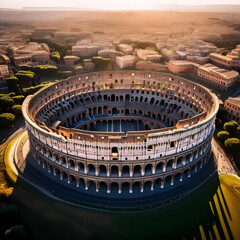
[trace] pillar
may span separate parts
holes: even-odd
[[[141,176],[144,176],[145,174],[145,169],[144,165],[141,165]]]
[[[95,166],[95,175],[98,176],[99,174],[99,167],[97,166]]]
[[[99,183],[97,181],[96,186],[96,192],[99,192]]]
[[[156,172],[156,166],[154,165],[152,165],[152,174],[155,174]]]
[[[163,178],[161,181],[161,188],[165,188],[164,187],[165,180]]]
[[[131,183],[130,181],[129,188],[129,193],[133,193],[132,187],[133,187],[132,181]]]
[[[166,172],[166,163],[163,164],[163,170],[162,168],[163,172]]]
[[[154,182],[152,182],[151,185],[151,191],[155,190],[154,189]]]
[[[110,171],[111,173],[110,169],[109,165],[108,167],[107,165],[107,177],[111,176],[110,175]]]
[[[118,169],[118,174],[120,178],[122,175],[122,166],[119,166]]]
[[[77,177],[76,179],[76,187],[79,187],[80,183],[79,179]]]
[[[84,174],[88,174],[89,169],[88,165],[84,165]]]
[[[141,187],[140,185],[141,189],[140,191],[143,192],[144,190],[144,185],[142,181],[141,183]]]
[[[133,166],[131,164],[129,167],[129,172],[131,178],[133,175]]]
[[[122,184],[120,182],[118,185],[118,193],[121,194],[122,190]]]
[[[111,191],[111,187],[109,183],[107,185],[107,193],[110,193]]]
[[[171,179],[171,185],[174,185],[174,178],[172,174]]]
[[[56,171],[54,167],[53,170],[54,176],[56,176]]]

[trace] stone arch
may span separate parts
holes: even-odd
[[[125,192],[129,193],[130,191],[130,186],[129,182],[123,182],[122,185],[122,192],[124,192],[127,193]]]
[[[122,168],[122,177],[129,177],[130,175],[130,169],[128,165],[124,165]]]
[[[135,165],[134,168],[133,175],[136,176],[141,176],[141,166],[139,165]]]
[[[179,168],[177,167],[182,167],[183,165],[183,156],[177,158],[176,167]]]
[[[78,165],[78,171],[82,173],[84,173],[85,169],[85,167],[83,163],[81,162],[79,162]]]
[[[88,174],[91,175],[95,175],[95,166],[93,164],[89,164],[88,167]]]
[[[108,175],[107,174],[107,169],[105,165],[99,165],[99,175],[104,176]]]
[[[151,175],[152,173],[152,166],[153,168],[152,164],[147,164],[145,167],[145,175]]]
[[[107,186],[106,182],[101,181],[99,184],[99,190],[103,192],[107,192],[108,187]]]
[[[69,160],[68,161],[68,168],[73,169],[74,171],[75,167],[75,162],[71,159]]]
[[[111,177],[118,177],[118,166],[116,165],[112,165],[111,168]]]
[[[153,182],[149,180],[148,180],[144,182],[144,191],[148,191],[153,190]]]
[[[174,166],[174,159],[169,159],[171,160],[168,160],[166,168],[168,170],[172,170]]]
[[[60,159],[61,165],[66,166],[66,162],[67,164],[66,159],[64,156],[63,156],[61,156]]]
[[[135,181],[137,182],[134,182],[132,188],[133,192],[140,192],[141,190],[141,183],[139,181]]]
[[[160,173],[164,171],[164,164],[165,166],[164,162],[159,162],[158,164],[157,162],[156,169],[156,173]]]
[[[119,184],[116,182],[112,182],[110,186],[111,192],[116,193],[120,192],[119,191]]]

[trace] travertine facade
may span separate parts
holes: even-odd
[[[174,187],[175,181],[183,181],[205,166],[209,159],[211,148],[211,140],[214,129],[215,116],[218,110],[218,102],[216,96],[210,93],[206,88],[179,77],[164,73],[136,71],[111,71],[107,72],[97,72],[78,75],[55,83],[41,90],[37,94],[27,97],[23,104],[23,113],[29,134],[31,149],[40,169],[47,169],[50,174],[54,175],[56,180],[66,181],[70,184],[74,181],[76,189],[95,189],[96,193],[104,191],[109,193],[116,188],[119,195],[126,190],[131,193],[138,188],[140,192],[144,192],[146,187],[150,187],[153,193],[156,188],[162,189],[167,185]]]
[[[240,123],[240,97],[237,97],[233,98],[228,98],[224,103],[224,107],[227,111],[228,112],[227,116],[228,120],[233,120],[239,123]]]

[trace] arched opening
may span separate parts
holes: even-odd
[[[61,157],[60,160],[61,162],[61,166],[62,164],[65,168],[66,166],[66,158],[65,157]]]
[[[183,180],[188,179],[186,178],[190,177],[190,169],[185,169],[183,173]]]
[[[99,175],[102,176],[106,176],[107,172],[106,166],[102,165],[100,165],[99,168]]]
[[[68,183],[72,185],[72,186],[76,186],[76,180],[75,176],[71,175],[69,175]]]
[[[79,172],[84,173],[85,168],[83,163],[81,162],[79,162],[78,165]]]
[[[95,166],[93,164],[89,164],[88,167],[88,174],[91,175],[95,175]]]
[[[145,175],[151,175],[152,173],[152,165],[151,164],[147,164],[145,167]]]
[[[177,167],[182,167],[183,165],[183,157],[179,157],[177,160],[177,166],[175,167],[179,168]]]
[[[140,165],[136,165],[134,168],[134,176],[141,176],[141,166]]]
[[[174,178],[174,184],[178,183],[182,181],[182,173],[177,173]]]
[[[119,189],[118,183],[114,182],[112,182],[111,185],[111,193],[116,193],[114,194],[118,193],[118,189]]]
[[[111,101],[114,102],[115,102],[115,95],[113,93],[111,96]]]
[[[94,181],[90,180],[88,182],[88,190],[95,192],[96,190],[96,183]]]
[[[129,193],[129,186],[130,186],[128,182],[124,182],[122,185],[122,192],[125,193]]]
[[[118,177],[118,166],[111,166],[111,177]]]
[[[156,173],[159,173],[163,172],[164,163],[163,162],[159,162],[156,166]]]
[[[75,168],[75,164],[73,160],[69,160],[68,163],[68,168],[69,168],[74,170]]]
[[[161,178],[157,178],[154,183],[154,189],[156,189],[156,190],[161,188],[161,184],[162,180]]]
[[[146,181],[144,184],[144,191],[151,191],[152,189],[152,182],[150,181]]]
[[[129,177],[129,166],[125,165],[124,167],[123,165],[122,172],[122,177]]]
[[[186,156],[186,163],[188,163],[192,161],[192,154],[190,153],[189,152]]]
[[[133,192],[138,193],[141,191],[141,183],[139,182],[134,182],[133,187]]]
[[[99,185],[99,189],[101,192],[105,192],[106,194],[107,190],[107,184],[104,182],[100,182]]]
[[[83,178],[79,178],[79,188],[84,189],[85,189],[85,182]]]
[[[173,182],[172,181],[172,177],[173,176],[169,175],[165,178],[165,181],[164,186],[167,187],[171,186]]]
[[[174,161],[173,159],[169,160],[167,163],[166,170],[169,171],[167,170],[172,170],[173,169]]]

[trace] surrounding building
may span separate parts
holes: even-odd
[[[154,50],[138,49],[137,48],[136,54],[137,52],[137,56],[141,59],[145,61],[160,62],[162,60],[162,56],[161,55],[160,56],[158,52]]]
[[[83,57],[90,57],[97,56],[97,55],[99,48],[98,46],[88,45],[76,45],[72,47],[72,53],[74,56]]]
[[[8,65],[9,66],[11,62],[8,56],[7,56],[3,54],[1,55],[0,56],[0,65]]]
[[[33,66],[43,64],[49,64],[50,62],[50,52],[49,48],[46,44],[42,43],[41,44],[34,42],[30,42],[26,44],[17,48],[12,48],[11,51],[11,55],[14,63],[16,67],[20,67],[22,65],[26,65]]]
[[[200,65],[192,62],[187,61],[175,60],[171,60],[168,64],[168,68],[170,72],[177,74],[186,73],[188,74],[197,76],[197,72],[198,68]]]
[[[239,77],[239,73],[236,71],[232,71],[220,68],[211,64],[206,64],[204,65],[199,67],[198,70],[197,74],[200,79],[207,82],[208,83],[213,86],[222,90],[226,92],[231,88],[234,87],[237,82]]]
[[[168,68],[167,65],[164,65],[162,64],[149,61],[138,61],[136,64],[136,69],[148,71],[159,71],[168,72]]]
[[[10,74],[8,65],[0,65],[0,88],[5,87],[6,87],[7,83],[6,85],[6,79],[10,77]]]
[[[71,56],[73,55],[69,56],[65,56],[64,59],[63,57],[65,65],[70,66],[74,66],[75,62],[78,58],[77,56]]]
[[[98,51],[98,56],[105,58],[109,58],[112,62],[116,62],[116,57],[119,55],[118,51],[117,51],[113,49],[105,49]]]
[[[212,162],[211,153],[211,141],[214,130],[215,117],[218,110],[218,102],[217,97],[205,88],[197,84],[180,77],[165,73],[137,71],[108,71],[77,75],[55,83],[26,98],[22,107],[30,142],[30,148],[34,157],[27,160],[43,174],[60,184],[78,192],[95,196],[121,197],[123,199],[158,194],[182,186],[193,179],[199,179],[199,186],[204,180],[203,176]]]
[[[122,52],[127,55],[131,55],[133,52],[133,47],[131,45],[125,44],[119,44],[118,47],[118,49]]]
[[[91,59],[84,59],[83,62],[83,71],[86,72],[91,72],[95,70],[95,63],[92,62]]]
[[[237,97],[233,98],[229,97],[224,103],[224,107],[227,111],[228,112],[227,116],[228,120],[233,120],[238,122],[239,124],[240,122],[240,97]]]
[[[225,56],[217,53],[211,53],[210,56],[210,61],[214,64],[220,67],[222,67],[228,69],[232,69],[239,70],[240,68],[240,45],[237,45],[236,49],[232,50],[230,53]]]
[[[161,51],[161,52],[163,56],[166,61],[173,60],[179,60],[180,58],[180,56],[174,51],[166,48],[162,48]]]
[[[135,57],[131,55],[127,55],[123,56],[120,56],[116,57],[116,62],[119,67],[119,68],[124,69],[124,68],[133,67],[135,62]]]

